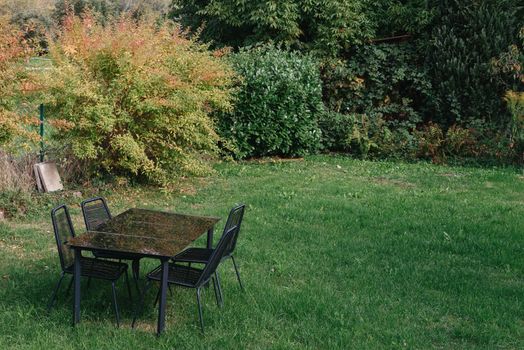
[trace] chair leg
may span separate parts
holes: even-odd
[[[215,271],[215,277],[217,285],[219,297],[220,297],[220,305],[222,308],[223,304],[223,296],[220,281],[218,272]]]
[[[196,291],[198,308],[200,324],[202,332],[203,334],[204,332],[204,325],[202,311],[201,301],[201,297],[200,292],[201,294],[201,289],[199,288],[198,287]]]
[[[143,293],[139,294],[141,295],[140,298],[139,306],[135,312],[132,323],[132,328],[136,327],[135,326],[136,321],[139,315],[141,315],[143,308],[145,300],[145,296],[147,292],[151,286],[151,280],[148,280],[144,288]]]
[[[65,274],[66,273],[62,272],[59,280],[52,294],[51,298],[48,303],[47,308],[47,310],[49,313],[51,309],[54,304],[55,298],[56,300],[56,295],[59,289],[65,275]]]
[[[125,276],[125,281],[127,286],[128,294],[131,302],[132,304],[132,297],[130,284],[127,270],[126,269]]]
[[[239,272],[235,261],[234,256],[231,255],[231,259],[233,263],[234,267],[237,277],[241,289],[244,290],[244,288],[240,278]]]
[[[159,301],[160,295],[160,290],[161,292],[160,287],[156,295],[154,303],[154,307],[156,307],[156,306]]]
[[[140,274],[139,276],[140,266],[140,259],[135,259],[133,260],[132,261],[132,273],[136,288],[139,295],[141,294],[140,288],[139,285],[139,280]]]
[[[116,318],[117,328],[119,327],[119,322],[120,320],[118,307],[117,303],[116,292],[115,282],[113,281],[111,282],[112,288],[113,301],[114,305],[115,313]]]
[[[72,287],[74,280],[74,276],[71,276],[71,278],[70,282],[68,286],[68,288],[66,292],[66,296],[68,296],[72,288]]]
[[[156,296],[154,304],[155,308],[159,300],[160,294],[160,289],[159,289]],[[171,286],[168,282],[168,289],[171,296],[173,295],[172,288],[171,290]]]
[[[220,307],[220,298],[218,296],[217,286],[217,282],[214,277],[212,277],[213,283],[213,290],[215,293],[215,298],[217,301],[217,306]]]
[[[222,307],[222,298],[220,294],[220,287],[218,286],[218,282],[215,275],[215,277],[213,277],[213,289],[215,292],[215,298],[217,301],[217,305],[218,307]]]
[[[139,274],[140,268],[140,261],[139,259],[135,259],[133,260],[132,261],[132,267],[133,275],[134,279],[138,281],[140,276]]]
[[[155,308],[158,302],[159,302],[160,294],[160,287],[155,298],[154,304]],[[171,286],[168,282],[168,289],[171,296],[173,295],[172,288],[171,290]]]

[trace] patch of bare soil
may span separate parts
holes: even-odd
[[[414,188],[417,186],[416,185],[407,181],[395,179],[392,179],[384,177],[379,177],[372,180],[376,183],[381,185],[385,185],[398,187],[404,189],[409,189]]]

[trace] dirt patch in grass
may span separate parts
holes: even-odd
[[[404,189],[411,189],[416,187],[416,185],[410,182],[404,180],[385,178],[387,177],[377,177],[379,178],[374,178],[373,180],[376,184],[383,185],[398,187]]]

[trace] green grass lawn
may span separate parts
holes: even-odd
[[[154,333],[157,311],[153,308],[154,290],[149,293],[145,311],[136,330],[131,330],[132,306],[127,300],[124,285],[120,285],[120,305],[123,312],[123,327],[116,329],[112,310],[109,283],[95,283],[83,296],[81,325],[71,328],[71,296],[66,297],[64,286],[54,311],[48,316],[44,307],[59,276],[59,264],[49,217],[51,206],[42,204],[38,214],[17,221],[0,224],[0,348],[67,349],[73,347],[94,349],[229,348],[235,349],[370,348],[457,348],[524,348],[524,177],[515,169],[481,169],[387,162],[368,162],[339,157],[318,156],[290,162],[219,164],[211,177],[183,181],[177,194],[165,194],[156,189],[136,188],[103,190],[115,214],[129,207],[144,207],[225,217],[234,203],[245,202],[247,207],[236,256],[247,292],[240,292],[230,261],[220,268],[226,307],[218,309],[211,289],[204,294],[205,335],[200,334],[194,291],[176,288],[173,296],[168,296],[167,331],[158,339]],[[72,211],[78,232],[83,229],[80,211],[77,203]],[[143,263],[143,272],[157,265],[152,259]],[[82,200],[68,195],[65,200],[71,204]],[[204,237],[195,244],[204,245]]]

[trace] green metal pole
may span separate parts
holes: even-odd
[[[40,139],[41,137],[40,144],[40,162],[43,162],[44,160],[44,105],[42,104],[41,103],[39,107],[40,117]]]

